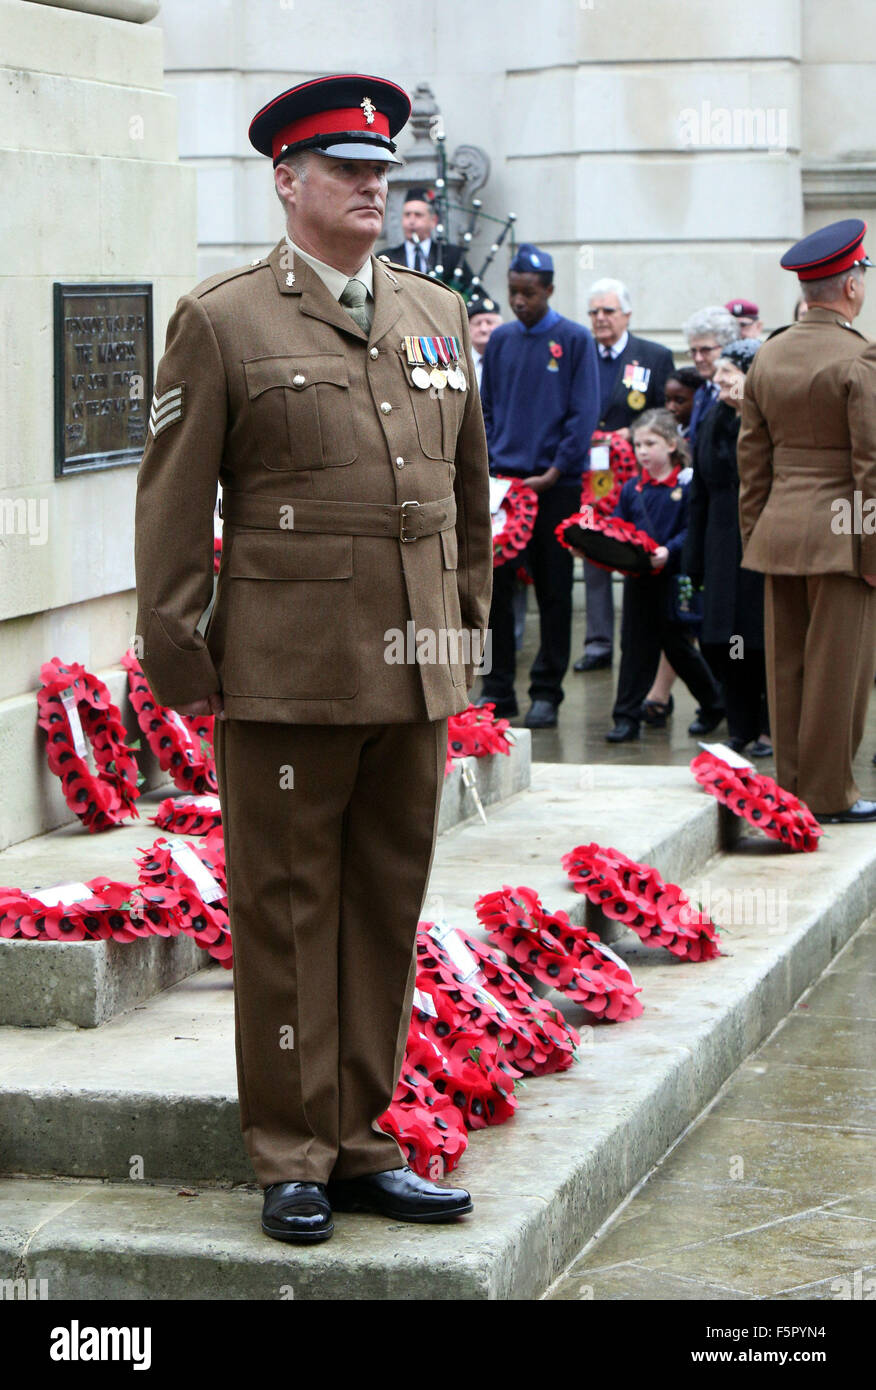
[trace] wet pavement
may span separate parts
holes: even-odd
[[[874,916],[853,938],[759,1050],[738,1069],[712,1103],[548,1293],[550,1299],[641,1300],[862,1300],[876,1297],[876,920]]]

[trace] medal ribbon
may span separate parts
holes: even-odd
[[[429,364],[434,367],[438,365],[438,353],[435,344],[435,340],[426,337],[422,337],[417,340]]]

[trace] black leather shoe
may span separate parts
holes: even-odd
[[[771,742],[765,739],[759,738],[750,747],[748,751],[750,757],[757,758],[763,758],[772,757],[774,752],[773,746]]]
[[[573,670],[578,673],[610,668],[612,664],[612,658],[610,655],[598,656],[590,656],[584,655],[573,663]]]
[[[531,729],[554,727],[558,722],[556,705],[546,700],[534,700],[524,719],[524,726]]]
[[[463,1189],[442,1187],[420,1177],[407,1166],[349,1179],[328,1181],[327,1190],[333,1209],[346,1212],[359,1211],[373,1212],[395,1220],[424,1223],[446,1221],[473,1210],[473,1204],[469,1192]]]
[[[489,704],[495,706],[494,713],[496,718],[512,718],[518,716],[519,708],[516,699],[503,700],[488,696],[481,696],[473,703],[477,709]]]
[[[268,1185],[265,1190],[261,1225],[265,1234],[280,1240],[298,1243],[310,1243],[328,1239],[333,1234],[332,1210],[326,1191],[326,1184],[291,1181]]]
[[[707,709],[703,708],[698,713],[697,717],[687,730],[690,736],[698,736],[708,734],[715,730],[725,717],[725,712],[724,708],[716,709]]]
[[[621,719],[616,722],[615,727],[605,735],[605,740],[611,743],[617,743],[639,739],[639,725],[629,719]]]
[[[876,802],[860,799],[845,811],[836,814],[826,815],[816,815],[816,819],[823,824],[848,823],[859,823],[876,821]]]
[[[665,728],[667,723],[667,717],[673,713],[674,707],[674,699],[671,693],[666,703],[654,700],[645,700],[641,707],[641,716],[643,721],[653,728]]]

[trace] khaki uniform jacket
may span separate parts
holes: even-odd
[[[136,510],[137,627],[144,670],[157,700],[173,707],[222,689],[227,718],[300,723],[390,723],[442,718],[466,708],[473,653],[452,633],[485,635],[493,580],[487,451],[465,309],[461,296],[432,279],[373,259],[374,316],[368,339],[311,268],[299,259],[287,284],[288,249],[284,239],[258,263],[211,277],[180,299],[167,329],[166,350],[157,371],[149,437],[139,470]],[[396,536],[295,530],[295,504],[307,498],[359,505],[450,501],[436,512],[443,529],[404,543]],[[404,336],[455,336],[468,389],[421,390],[412,384],[402,341]],[[415,653],[414,631],[451,632],[442,649],[437,635],[429,663],[386,661],[391,630],[408,633],[407,654]],[[197,629],[213,594],[213,529],[217,481],[223,487],[223,551],[214,604],[203,638]],[[231,521],[235,500],[249,508],[243,525]]]
[[[803,320],[775,333],[759,350],[746,377],[737,455],[740,481],[739,508],[744,567],[770,574],[797,575],[840,573],[855,576],[876,571],[876,344],[854,329],[838,312],[812,307]]]

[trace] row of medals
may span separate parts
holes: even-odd
[[[413,340],[402,339],[402,345],[408,355],[408,365],[412,367],[411,376],[412,383],[419,389],[424,390],[434,387],[439,390],[449,386],[454,390],[465,391],[467,383],[464,374],[456,361],[446,365],[435,364],[430,368],[415,362],[411,345]]]
[[[436,366],[429,370],[419,364],[412,369],[411,378],[414,385],[423,391],[433,386],[437,389],[443,389],[446,385],[455,390],[466,390],[466,382],[463,371],[454,363],[446,369]]]

